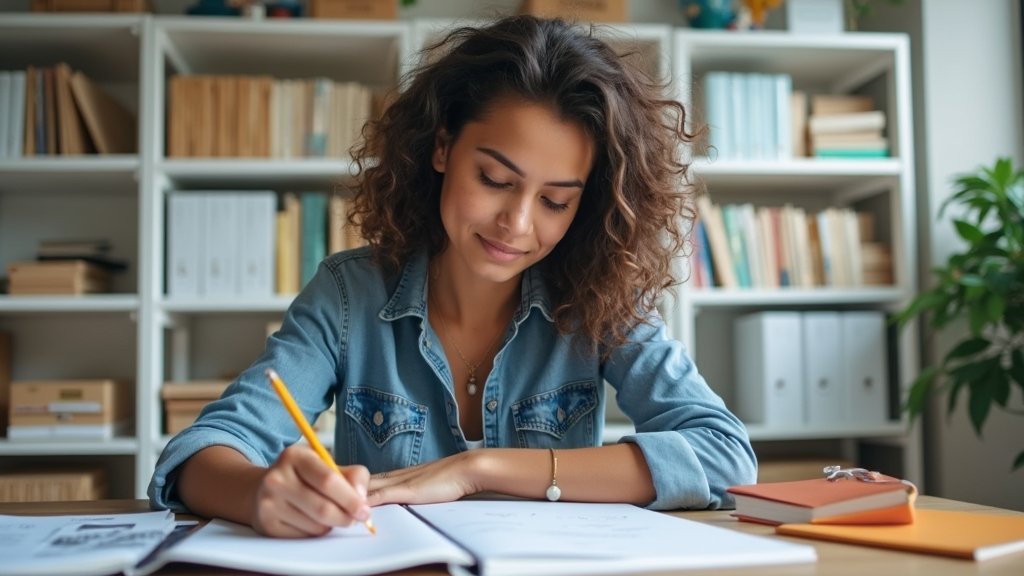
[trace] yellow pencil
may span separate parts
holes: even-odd
[[[331,456],[320,442],[316,434],[299,409],[290,393],[278,374],[269,367],[265,372],[279,397],[287,410],[301,431],[306,440],[323,461],[340,474],[339,468]],[[376,534],[376,529],[371,519],[367,519],[364,524],[372,534]]]

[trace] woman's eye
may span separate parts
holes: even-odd
[[[545,196],[542,200],[548,208],[557,212],[561,212],[566,210],[570,207],[568,204],[558,203],[553,201],[546,197]]]
[[[490,178],[482,169],[479,173],[479,179],[483,185],[493,188],[500,189],[505,189],[511,187],[511,183],[498,182]]]

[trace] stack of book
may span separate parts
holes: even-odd
[[[886,117],[884,112],[876,108],[872,98],[858,95],[838,95],[818,94],[811,97],[811,114],[808,120],[808,129],[810,137],[810,145],[813,156],[825,158],[873,158],[889,156],[889,141],[883,134],[886,123]]]
[[[8,265],[9,289],[10,295],[79,295],[89,293],[110,292],[111,280],[110,272],[102,266],[83,260],[63,260],[57,261],[19,262]]]
[[[698,198],[698,219],[694,233],[696,247],[691,258],[694,287],[709,287],[770,289],[792,287],[857,287],[867,285],[891,285],[893,281],[890,248],[875,239],[875,218],[870,212],[857,212],[850,208],[829,207],[815,213],[798,206],[788,205],[777,207],[755,206],[749,203],[714,205],[705,195]]]
[[[66,155],[132,153],[136,150],[136,120],[131,112],[99,88],[81,72],[73,71],[66,63],[59,63],[51,67],[29,67],[23,71],[19,70],[0,72],[0,157],[14,158],[38,155]]]
[[[179,75],[171,78],[169,88],[168,157],[271,157],[275,158],[344,157],[359,137],[364,124],[372,115],[374,96],[369,87],[353,82],[336,82],[323,78],[304,80],[277,80],[268,76]]]

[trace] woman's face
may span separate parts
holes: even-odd
[[[527,268],[544,258],[564,236],[577,212],[584,186],[593,163],[594,144],[579,125],[560,119],[549,106],[502,99],[491,106],[482,119],[466,124],[455,141],[440,136],[432,158],[434,169],[444,174],[440,202],[441,218],[449,239],[449,254],[472,274],[493,282],[506,282],[514,279]]]

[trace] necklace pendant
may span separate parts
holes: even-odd
[[[467,391],[470,396],[477,394],[477,386],[475,374],[472,374],[469,379],[467,383]]]

